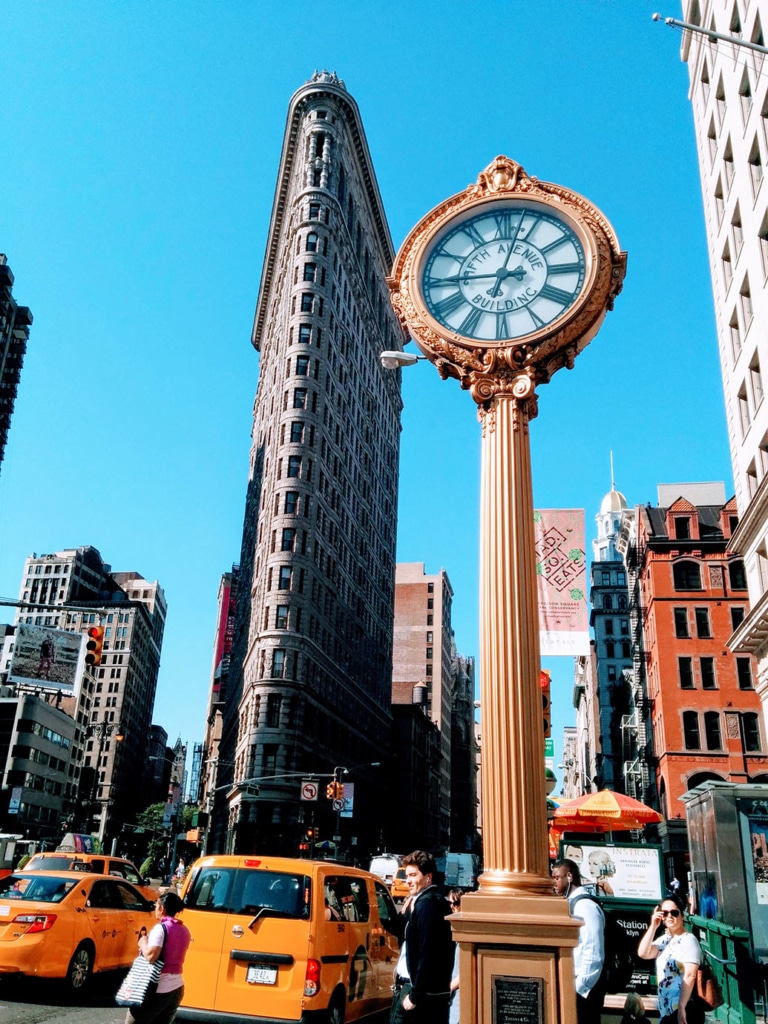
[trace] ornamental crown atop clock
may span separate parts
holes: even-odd
[[[470,362],[477,363],[478,350],[509,350],[523,346],[557,348],[576,342],[578,351],[588,343],[622,285],[627,255],[620,252],[616,236],[605,217],[583,197],[563,187],[529,177],[520,164],[500,155],[480,174],[476,183],[436,207],[411,231],[397,258],[390,281],[394,307],[429,358],[466,365],[460,349],[475,351]],[[518,351],[514,357],[518,370],[529,356]],[[462,379],[461,367],[442,369]]]

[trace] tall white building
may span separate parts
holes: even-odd
[[[764,44],[763,26],[768,24],[768,0],[683,0],[683,20],[727,39],[689,29],[683,33],[682,56],[689,68],[690,92],[698,149],[723,385],[739,522],[729,547],[745,556],[751,610],[729,641],[730,648],[758,658],[757,688],[765,710],[768,706],[768,404],[764,400],[763,370],[768,368],[768,187],[763,180],[768,151],[768,56],[743,43]]]

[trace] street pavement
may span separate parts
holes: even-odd
[[[126,1009],[115,1006],[114,997],[125,971],[117,971],[95,976],[92,980],[88,991],[77,996],[69,996],[61,983],[42,979],[26,979],[12,980],[0,977],[0,1021],[4,1024],[79,1024],[124,1024],[126,1017]]]

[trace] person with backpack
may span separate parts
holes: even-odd
[[[555,894],[568,899],[571,915],[582,920],[578,943],[573,952],[578,1024],[600,1024],[605,992],[604,972],[605,950],[604,942],[605,918],[599,903],[583,887],[579,868],[575,862],[569,859],[561,859],[556,862],[552,869]]]

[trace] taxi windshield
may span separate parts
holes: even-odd
[[[12,899],[16,900],[52,903],[59,903],[77,883],[77,879],[37,875],[17,875],[8,876],[0,880],[0,899],[5,900]]]
[[[193,879],[185,898],[187,908],[214,912],[253,915],[268,913],[272,916],[301,919],[309,918],[310,900],[310,879],[304,875],[244,868],[206,866],[200,869]]]

